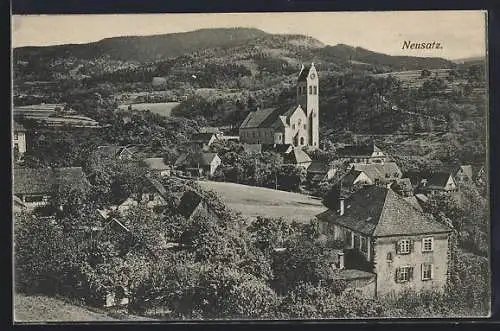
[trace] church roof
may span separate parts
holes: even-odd
[[[375,186],[371,186],[360,189],[343,202],[346,206],[343,215],[339,215],[336,211],[329,210],[317,215],[318,219],[338,224],[360,233],[370,236],[378,237],[382,236],[413,235],[428,233],[442,233],[451,231],[451,229],[429,217],[391,190],[383,187]]]
[[[240,129],[251,128],[269,128],[273,126],[279,120],[279,116],[286,116],[287,118],[293,114],[300,106],[298,105],[294,105],[289,107],[288,106],[277,108],[270,108],[260,109],[249,113],[245,119],[240,126]]]

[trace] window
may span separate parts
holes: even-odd
[[[155,195],[151,193],[150,195],[149,193],[149,201],[154,201],[155,196],[153,196]]]
[[[300,140],[300,144],[303,145],[304,145],[304,137],[301,137]]]
[[[392,252],[388,252],[386,258],[388,262],[392,262],[393,260]]]
[[[304,130],[305,129],[307,128],[305,123],[303,126]]]
[[[312,94],[312,86],[309,86],[309,94]]]
[[[422,264],[422,271],[421,276],[422,274],[422,280],[431,280],[433,276],[433,265],[431,264]]]
[[[278,141],[281,142],[282,141],[282,137],[280,133],[278,136]]]
[[[31,203],[38,202],[42,202],[44,201],[43,196],[39,195],[34,195],[36,196],[26,196],[25,198],[25,202]]]
[[[14,139],[17,140],[18,140],[19,136],[18,137],[18,132],[14,132]]]
[[[292,124],[292,129],[295,130],[295,124]]]
[[[369,252],[368,251],[368,246],[367,239],[363,237],[361,239],[361,251],[365,253]]]
[[[351,231],[347,230],[344,230],[345,242],[348,247],[352,247],[352,235]]]
[[[298,121],[298,125],[300,126],[302,122],[300,118]]]
[[[433,239],[432,237],[422,238],[422,252],[429,252],[433,251]]]
[[[355,248],[359,249],[360,247],[360,238],[359,236],[355,234],[354,237],[354,248]]]
[[[411,240],[407,239],[403,239],[403,240],[398,241],[396,249],[398,254],[407,254],[411,253],[412,244]]]
[[[396,282],[400,283],[405,282],[412,280],[413,276],[413,267],[405,266],[406,267],[401,267],[396,269]]]
[[[317,86],[314,86],[313,89],[314,93],[312,94],[316,95],[317,93]]]

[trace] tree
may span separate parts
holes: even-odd
[[[307,172],[303,167],[298,167],[294,165],[283,165],[277,172],[277,181],[281,190],[282,189],[289,191],[298,191],[301,185],[305,180]]]

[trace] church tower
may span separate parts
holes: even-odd
[[[306,111],[307,121],[307,144],[311,149],[319,149],[319,81],[316,69],[313,62],[310,66],[305,66],[303,65],[298,77],[297,86],[297,103]]]

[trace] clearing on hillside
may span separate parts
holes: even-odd
[[[317,215],[327,209],[322,203],[320,199],[316,199],[303,194],[281,191],[272,189],[225,182],[203,181],[198,181],[199,185],[204,189],[213,191],[218,194],[230,209],[240,213],[245,217],[252,220],[258,216],[278,218],[281,217],[290,222],[294,220],[301,223],[307,223]]]

